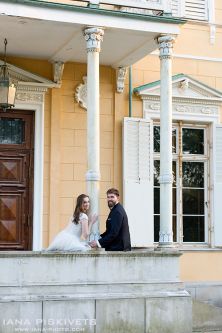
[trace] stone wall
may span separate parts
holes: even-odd
[[[84,253],[72,252],[68,253],[28,252],[0,252],[0,332],[8,333],[17,332],[19,327],[24,332],[71,332],[75,331],[101,333],[161,333],[192,333],[192,311],[191,298],[179,279],[179,252],[168,253],[149,251],[115,252],[105,252],[97,250]]]

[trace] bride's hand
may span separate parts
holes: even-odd
[[[94,213],[96,214],[93,214],[93,215],[91,219],[93,225],[95,222],[96,222],[98,218],[98,214]]]

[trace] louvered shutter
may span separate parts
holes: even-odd
[[[207,18],[207,1],[205,0],[186,0],[185,5],[185,17],[197,20],[206,20]]]
[[[221,125],[217,125],[215,126],[214,147],[214,155],[215,153],[214,159],[215,163],[214,170],[214,191],[213,195],[214,199],[214,211],[213,218],[214,226],[214,230],[215,246],[222,246],[222,127]]]
[[[200,20],[207,20],[208,18],[208,1],[210,0],[172,0],[171,6],[172,8],[172,15],[175,16],[184,17],[189,19]]]
[[[152,246],[154,241],[153,222],[153,162],[152,149],[153,147],[152,122],[147,120],[134,118],[124,118],[123,137],[123,182],[124,202],[124,206],[128,215],[132,246],[141,247]]]

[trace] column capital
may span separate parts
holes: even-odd
[[[104,30],[102,28],[96,27],[89,27],[85,29],[84,32],[85,39],[87,43],[87,52],[100,52],[100,49],[101,41],[103,41]]]
[[[158,37],[157,40],[158,41],[160,54],[159,55],[160,59],[168,59],[172,57],[172,54],[173,44],[175,41],[175,37],[171,35],[165,35]]]

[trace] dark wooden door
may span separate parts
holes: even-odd
[[[33,202],[33,163],[34,141],[34,113],[31,111],[24,111],[16,110],[4,112],[0,109],[0,250],[32,250],[32,230]]]

